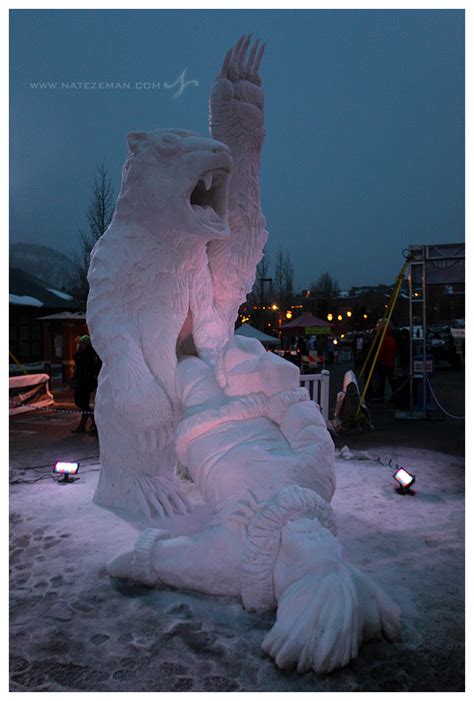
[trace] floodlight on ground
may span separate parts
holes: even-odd
[[[401,467],[397,464],[392,464],[392,459],[389,459],[388,463],[384,463],[378,456],[377,462],[383,466],[392,470],[396,468],[395,472],[392,475],[398,485],[397,492],[403,495],[415,495],[415,492],[411,488],[415,482],[415,475],[408,472],[405,468]]]
[[[415,476],[411,474],[406,470],[402,467],[399,467],[393,475],[393,477],[398,484],[399,485],[397,491],[402,494],[413,494],[410,488],[412,487],[415,482]]]
[[[80,464],[81,463],[77,462],[57,461],[53,466],[53,472],[52,470],[53,478],[59,483],[68,483],[73,482],[81,478],[76,477]]]

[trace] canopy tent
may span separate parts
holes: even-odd
[[[301,315],[293,319],[281,327],[282,332],[294,335],[309,335],[328,334],[333,325],[329,322],[318,318],[314,316],[309,312],[303,312]]]
[[[251,338],[255,338],[264,344],[273,345],[280,345],[280,340],[272,336],[266,334],[260,331],[248,323],[245,323],[238,328],[235,332],[236,335],[240,335]]]

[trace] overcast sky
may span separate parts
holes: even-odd
[[[10,17],[11,242],[43,243],[69,254],[78,244],[95,164],[105,159],[117,193],[126,152],[125,136],[128,131],[178,126],[206,133],[208,90],[226,51],[241,34],[251,32],[267,43],[262,72],[266,99],[266,135],[261,174],[263,207],[270,236],[269,257],[281,246],[289,251],[294,264],[297,286],[304,287],[326,270],[342,285],[392,283],[402,263],[401,251],[410,244],[464,241],[464,11],[245,10],[29,11],[12,11]],[[131,89],[42,89],[31,85],[39,81],[131,83]],[[187,66],[187,80],[197,81],[176,98],[176,90],[163,88],[163,83],[173,84]],[[145,82],[162,84],[160,89],[139,88]]]

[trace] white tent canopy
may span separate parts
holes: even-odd
[[[254,338],[265,344],[272,345],[280,345],[280,340],[272,336],[266,334],[260,331],[248,323],[245,323],[236,330],[235,333],[236,335],[240,335],[251,338]]]

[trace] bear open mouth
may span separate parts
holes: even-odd
[[[207,172],[200,176],[190,196],[190,202],[193,212],[201,223],[209,225],[221,224],[226,219],[227,205],[227,199],[229,176],[229,171],[223,168],[208,170]]]

